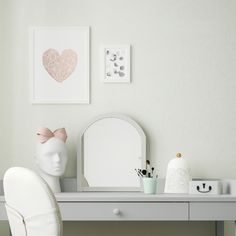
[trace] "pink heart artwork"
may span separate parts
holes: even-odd
[[[58,82],[62,82],[67,79],[69,78],[69,77],[74,71],[77,65],[78,57],[76,52],[71,49],[66,49],[62,51],[61,56],[59,53],[56,49],[49,49],[43,53],[42,62],[43,60],[43,65],[46,70],[52,78],[56,80]]]

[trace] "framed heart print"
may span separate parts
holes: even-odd
[[[89,27],[32,27],[30,30],[30,66],[31,88],[31,97],[32,103],[37,104],[51,103],[52,104],[58,103],[59,104],[73,103],[82,104],[89,104]]]

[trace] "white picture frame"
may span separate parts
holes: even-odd
[[[84,27],[30,27],[29,32],[29,66],[29,70],[31,85],[31,104],[89,104],[90,102],[90,54],[90,28],[86,26]]]
[[[131,46],[129,45],[112,45],[108,44],[110,45],[101,45],[101,64],[102,62],[101,69],[101,82],[106,83],[129,83],[131,82],[130,73],[130,52]]]

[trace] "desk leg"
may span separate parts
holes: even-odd
[[[236,236],[236,221],[234,221],[234,235]]]
[[[218,236],[224,236],[224,221],[216,221],[215,224],[215,235]]]

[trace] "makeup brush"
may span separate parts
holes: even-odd
[[[151,168],[152,172],[152,178],[154,175],[153,176],[154,173],[154,167]]]
[[[140,169],[138,169],[138,173],[139,173],[141,177],[143,177],[142,170]]]
[[[147,172],[144,168],[142,171],[143,176],[146,176]]]
[[[150,176],[151,178],[151,172],[150,161],[148,160],[146,160],[146,167],[148,174],[148,178]]]
[[[136,172],[139,177],[140,177],[140,175],[137,169],[135,169]]]

